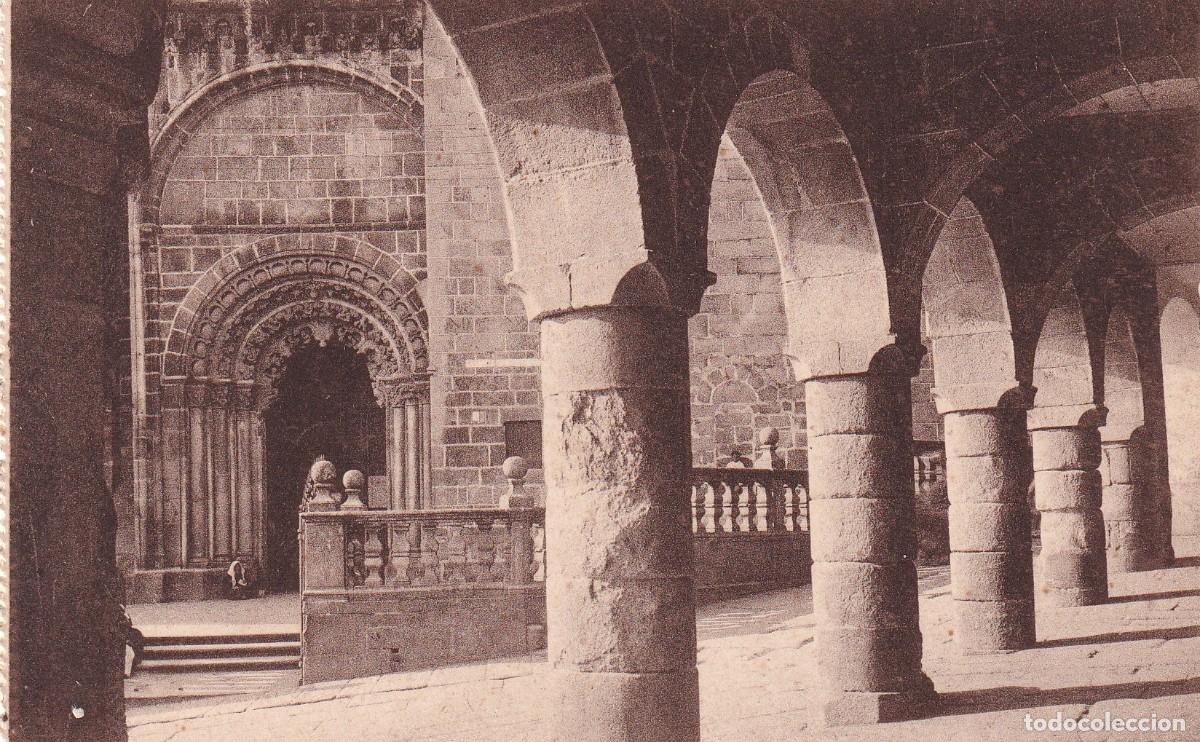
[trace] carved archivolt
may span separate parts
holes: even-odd
[[[305,346],[338,343],[364,356],[381,405],[396,380],[424,379],[428,369],[426,316],[410,276],[406,287],[345,256],[284,254],[261,261],[226,279],[196,314],[181,346],[188,378],[253,383],[258,406],[268,403],[290,356]]]

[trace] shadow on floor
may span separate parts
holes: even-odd
[[[1178,680],[1122,683],[1118,684],[1048,689],[1020,686],[1009,686],[969,691],[948,692],[941,695],[934,716],[947,716],[1079,704],[1089,705],[1102,701],[1118,699],[1147,699],[1200,693],[1200,678],[1189,678]]]
[[[1180,639],[1200,637],[1200,626],[1187,626],[1181,627],[1165,628],[1123,632],[1115,632],[1103,634],[1039,641],[1036,646],[1040,648],[1079,646],[1094,644],[1161,639]]]
[[[1117,596],[1110,597],[1107,602],[1112,603],[1123,603],[1153,600],[1192,597],[1200,597],[1200,589],[1191,589],[1187,590],[1181,590],[1133,595]]]

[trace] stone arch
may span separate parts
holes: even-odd
[[[730,139],[742,155],[767,206],[778,249],[788,322],[789,350],[799,378],[866,371],[879,350],[894,344],[886,269],[873,209],[854,153],[832,110],[815,89],[792,71],[778,70],[759,76],[746,87],[734,106],[726,128]],[[857,297],[854,311],[846,312],[845,297]]]
[[[1033,356],[1032,382],[1037,391],[1035,401],[1037,407],[1079,408],[1081,413],[1092,407],[1098,401],[1094,382],[1092,349],[1079,296],[1073,281],[1068,280],[1060,285],[1041,326]]]
[[[1104,349],[1103,374],[1103,397],[1105,406],[1108,411],[1106,423],[1101,432],[1104,440],[1129,440],[1134,431],[1144,425],[1145,417],[1138,350],[1135,341],[1132,325],[1124,309],[1119,305],[1112,307],[1108,318]]]
[[[1015,352],[1005,284],[992,241],[978,212],[970,200],[963,197],[952,212],[934,247],[926,266],[922,284],[923,330],[930,342],[938,401],[947,409],[988,409],[998,404],[1002,396],[1018,384]]]
[[[423,102],[413,91],[398,82],[382,79],[366,71],[305,60],[290,60],[285,62],[271,62],[250,66],[220,76],[194,91],[172,113],[151,145],[150,170],[140,193],[140,202],[144,221],[155,223],[159,221],[162,196],[173,162],[198,130],[201,124],[224,105],[243,96],[273,88],[306,83],[324,83],[354,91],[379,102],[403,118],[413,132],[423,136]]]
[[[192,287],[177,313],[164,356],[163,379],[204,379],[256,382],[265,379],[253,365],[276,336],[302,325],[314,340],[334,330],[356,341],[377,373],[376,382],[426,373],[428,366],[428,320],[414,278],[394,259],[368,243],[342,236],[310,235],[281,235],[243,246],[221,259]]]
[[[911,220],[903,241],[914,260],[928,256],[948,215],[962,196],[991,163],[1055,118],[1109,111],[1158,111],[1193,105],[1200,96],[1200,79],[1177,76],[1174,64],[1164,64],[1162,57],[1153,56],[1115,62],[1082,72],[1073,79],[1062,80],[1056,70],[1053,75],[1055,85],[1041,79],[1025,81],[1030,86],[1044,91],[1024,100],[1020,107],[1004,106],[995,120],[973,133],[970,142],[960,147],[937,167],[937,172],[912,197],[920,206],[921,217]],[[1136,78],[1129,70],[1138,69]],[[994,91],[994,83],[985,88]]]
[[[414,278],[393,258],[364,241],[328,234],[289,234],[267,238],[238,248],[221,259],[193,286],[176,313],[163,358],[162,461],[164,500],[173,504],[164,512],[168,563],[215,568],[233,555],[263,562],[265,545],[262,518],[266,492],[264,411],[273,400],[289,357],[308,345],[340,344],[364,357],[378,406],[382,406],[390,504],[394,508],[419,508],[429,492],[428,460],[430,421],[427,317]]]
[[[1166,300],[1160,319],[1166,422],[1167,456],[1170,479],[1172,522],[1172,538],[1177,553],[1184,555],[1200,554],[1200,455],[1200,395],[1196,394],[1200,386],[1200,308],[1196,306],[1197,283],[1192,283],[1190,297],[1172,296]]]
[[[470,8],[461,4],[432,0],[429,23],[442,28],[467,69],[488,128],[504,186],[514,269],[509,280],[521,297],[530,319],[560,311],[612,302],[625,276],[648,259],[636,170],[624,113],[606,54],[585,8],[574,4],[553,4],[532,15],[520,6]],[[661,276],[635,287],[649,292],[651,302],[668,303],[665,280]],[[589,252],[590,245],[603,245],[603,251]]]

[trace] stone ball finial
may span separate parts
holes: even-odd
[[[526,461],[521,456],[513,456],[507,458],[503,463],[502,468],[502,472],[507,479],[514,480],[523,480],[528,473],[529,467]]]
[[[336,469],[333,463],[327,460],[320,460],[315,462],[310,469],[309,478],[314,483],[326,485],[332,485],[336,483]]]
[[[767,426],[759,430],[757,434],[757,441],[760,446],[773,446],[777,444],[779,440],[779,432],[775,427]]]
[[[359,490],[363,489],[365,482],[365,476],[360,470],[348,470],[342,477],[343,488],[347,490],[354,489]]]

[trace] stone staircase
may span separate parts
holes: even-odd
[[[142,660],[137,673],[178,673],[251,671],[258,670],[293,670],[298,667],[300,658],[300,636],[298,632],[286,631],[263,631],[259,632],[157,635],[147,635]]]

